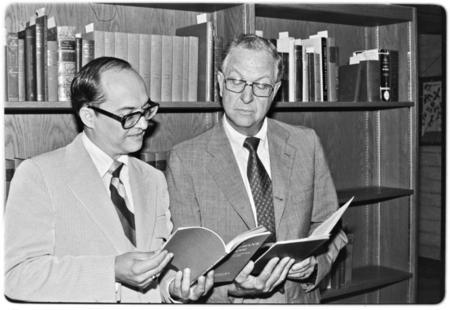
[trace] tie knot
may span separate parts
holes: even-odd
[[[246,148],[251,152],[256,152],[260,141],[260,139],[255,137],[247,137],[244,142],[244,147]]]
[[[118,161],[114,161],[109,170],[110,173],[112,174],[113,178],[119,178],[121,170],[124,164]]]

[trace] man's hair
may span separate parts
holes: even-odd
[[[283,64],[282,59],[277,50],[275,46],[268,40],[264,38],[258,36],[254,34],[242,34],[232,40],[226,51],[225,56],[222,63],[222,71],[224,72],[227,65],[229,61],[229,57],[232,51],[237,48],[241,48],[251,50],[264,51],[273,57],[277,71],[276,82],[280,81],[282,76],[283,68]]]
[[[106,101],[106,99],[101,86],[101,76],[103,72],[113,69],[116,70],[133,70],[130,64],[126,61],[118,58],[110,57],[101,57],[93,60],[81,68],[81,69],[75,76],[71,84],[71,99],[72,107],[78,116],[78,114],[83,105],[90,105],[97,106]]]

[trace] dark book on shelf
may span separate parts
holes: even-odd
[[[47,15],[45,15],[45,8],[37,11],[36,23],[35,28],[35,60],[36,68],[35,66],[36,74],[36,101],[48,101],[48,91],[47,78],[48,74],[47,65],[47,48],[48,50],[47,41],[47,32],[48,22]]]
[[[289,100],[289,80],[288,76],[289,72],[289,53],[279,52],[280,55],[282,59],[283,67],[283,71],[281,77],[281,84],[277,101],[286,102],[290,101]]]
[[[23,29],[18,32],[18,101],[22,102],[26,100],[26,94],[25,87],[26,87],[25,74],[25,29]]]
[[[382,101],[398,101],[398,51],[384,49],[379,50],[380,69],[381,73],[380,90],[380,97]]]
[[[296,43],[295,47],[295,51],[296,71],[295,92],[295,97],[296,101],[302,101],[303,94],[302,89],[303,91],[303,53],[303,46]]]
[[[245,266],[254,254],[269,236],[271,233],[261,226],[248,230],[238,235],[226,244],[223,240],[216,232],[204,227],[186,227],[178,228],[170,237],[163,248],[175,255],[169,264],[169,268],[176,270],[183,270],[186,268],[191,268],[191,282],[194,283],[200,276],[206,274],[211,268],[215,270],[214,282],[218,283],[231,282]]]
[[[7,83],[6,91],[7,89],[6,99],[9,101],[19,101],[19,87],[18,83],[19,79],[19,56],[18,37],[18,33],[8,33],[6,43],[6,85]]]
[[[366,61],[361,61],[356,64],[340,66],[339,69],[340,84],[339,91],[339,101],[362,102],[370,102],[381,101],[380,94],[380,62],[376,60],[368,60]]]
[[[178,36],[191,36],[198,37],[198,74],[197,97],[197,101],[212,101],[214,93],[213,77],[214,71],[214,65],[213,52],[214,46],[213,27],[211,22],[204,22],[206,23],[197,24],[184,27],[178,28],[175,33]]]
[[[300,261],[313,255],[326,243],[327,243],[331,235],[332,230],[340,220],[354,198],[353,196],[341,207],[334,212],[311,233],[308,237],[299,239],[280,241],[273,243],[269,243],[263,246],[255,255],[255,265],[252,274],[259,275],[266,265],[272,258],[277,257],[281,258],[288,257],[294,258],[296,261]]]
[[[35,51],[36,47],[35,44],[36,30],[35,17],[33,16],[29,22],[27,22],[25,30],[25,83],[26,81],[25,89],[26,101],[36,101],[36,66]]]
[[[315,95],[316,91],[315,88],[316,74],[315,65],[314,57],[315,53],[309,48],[307,48],[306,55],[308,64],[307,69],[308,67],[308,78],[307,82],[308,86],[308,101],[312,102],[315,101]]]
[[[81,33],[76,33],[75,36],[75,72],[79,72],[81,70],[82,64],[82,38]]]
[[[81,51],[81,68],[92,60],[94,59],[95,51],[95,41],[84,37],[82,34]]]

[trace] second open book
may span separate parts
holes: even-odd
[[[186,227],[178,228],[171,236],[163,247],[174,255],[169,267],[176,270],[191,269],[191,281],[195,282],[198,277],[214,268],[215,274],[214,279],[215,283],[231,282],[250,260],[255,260],[255,265],[252,274],[258,274],[272,257],[282,258],[288,256],[299,261],[313,255],[318,248],[328,241],[331,231],[340,219],[352,201],[353,197],[331,215],[323,222],[306,238],[282,241],[264,245],[265,240],[270,236],[270,232],[260,226],[240,234],[226,244],[216,232],[204,227]]]

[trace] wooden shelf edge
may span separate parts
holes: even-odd
[[[414,102],[275,102],[271,108],[271,112],[295,111],[368,111],[389,109],[406,108],[414,106]],[[4,102],[5,113],[9,114],[20,113],[37,113],[41,112],[52,113],[66,113],[72,111],[71,102],[39,102]],[[221,104],[216,102],[160,102],[160,110],[162,113],[173,112],[214,112],[223,110]]]
[[[412,277],[411,273],[396,269],[380,266],[363,266],[365,267],[355,268],[352,272],[352,282],[347,286],[337,289],[330,289],[322,292],[321,300],[326,301],[343,297],[349,295],[361,294],[371,290],[379,288],[402,281],[407,280]]]
[[[350,188],[337,190],[339,205],[344,203],[353,196],[355,196],[355,198],[351,205],[351,207],[376,203],[384,201],[412,195],[415,191],[411,189],[376,186],[375,186],[369,186],[365,187]]]

